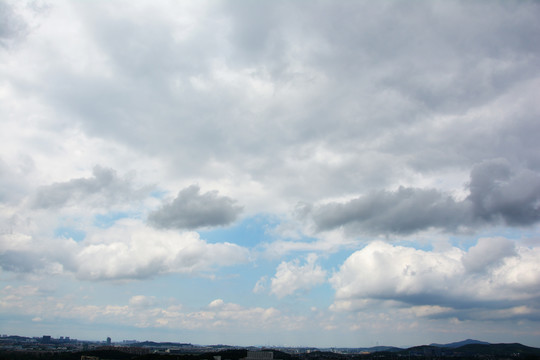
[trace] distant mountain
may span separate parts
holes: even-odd
[[[475,344],[489,345],[490,343],[472,339],[467,339],[462,341],[445,344],[439,344],[433,343],[428,346],[430,346],[446,348],[458,348],[466,345]]]
[[[22,341],[27,341],[31,340],[31,338],[22,336],[15,335],[11,335],[9,336],[4,336],[0,338],[0,340],[5,341],[19,341],[24,342]]]
[[[517,343],[508,343],[506,344],[469,344],[455,349],[456,351],[469,353],[489,355],[505,355],[510,356],[516,354],[531,355],[540,356],[540,348],[536,348],[527,346]]]

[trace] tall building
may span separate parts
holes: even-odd
[[[111,338],[109,337],[107,337],[106,341],[107,345],[111,345]]]

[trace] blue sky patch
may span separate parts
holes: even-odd
[[[228,242],[237,244],[242,246],[251,247],[262,242],[270,241],[274,237],[271,233],[271,227],[273,227],[279,223],[277,218],[267,215],[259,215],[247,218],[232,227],[220,228],[204,231],[199,231],[200,237],[208,242],[213,243]]]
[[[56,237],[70,238],[78,242],[83,240],[85,239],[86,235],[85,231],[81,230],[71,227],[65,226],[55,228],[54,235]]]
[[[112,213],[103,214],[99,214],[95,215],[94,220],[94,225],[100,228],[108,228],[112,226],[118,220],[124,218],[133,217],[131,213],[125,212],[110,212]]]

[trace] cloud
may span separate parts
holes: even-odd
[[[325,282],[327,273],[320,267],[322,266],[316,264],[317,257],[318,256],[312,253],[307,256],[304,265],[300,265],[299,259],[288,262],[282,261],[277,268],[276,273],[271,280],[271,293],[275,295],[279,298],[293,294],[299,290],[308,290],[315,286]]]
[[[0,1],[0,145],[0,267],[17,279],[39,277],[70,279],[65,286],[75,288],[82,283],[104,289],[110,281],[161,277],[161,281],[179,281],[181,287],[188,276],[214,276],[222,266],[245,263],[252,250],[265,252],[254,261],[271,261],[276,274],[259,274],[254,289],[284,297],[300,293],[321,310],[324,301],[307,291],[326,279],[324,264],[305,255],[326,252],[334,259],[349,255],[361,258],[388,287],[372,282],[357,264],[349,272],[365,281],[364,287],[350,279],[336,282],[336,308],[383,307],[415,310],[428,316],[471,318],[535,317],[537,307],[528,302],[538,284],[532,262],[538,251],[496,236],[510,232],[517,238],[539,225],[540,117],[539,4],[528,2],[332,2],[149,2],[133,0],[121,10],[112,2],[61,2],[39,12],[40,2]],[[138,326],[197,326],[198,315],[209,326],[245,325],[217,318],[218,308],[244,311],[249,322],[269,308],[253,311],[254,294],[232,304],[220,293],[223,302],[191,312],[156,304],[145,307],[146,318],[133,315],[134,304],[95,305],[89,301],[70,311],[83,317],[99,312],[96,318],[125,317]],[[426,247],[449,235],[457,242],[478,231],[494,237],[469,249],[434,252],[372,245],[355,253],[370,238],[419,240]],[[254,224],[255,230],[232,226],[244,213],[254,217],[264,214],[275,220]],[[166,202],[137,184],[157,184],[161,194],[173,194]],[[253,285],[240,268],[236,284],[249,291]],[[306,204],[302,218],[294,218],[290,211],[298,203]],[[322,327],[350,330],[336,321],[321,321]],[[209,304],[202,294],[215,293],[203,285],[201,293],[192,298]],[[379,319],[364,312],[354,320],[364,316],[376,327]],[[146,224],[119,218],[124,216],[148,219]],[[210,241],[190,231],[204,229]],[[470,283],[478,294],[469,293],[462,283]],[[221,237],[244,246],[215,242]],[[49,322],[45,312],[31,315]],[[137,170],[137,180],[122,175]],[[297,260],[283,257],[293,251]],[[141,289],[129,294],[146,296]],[[112,219],[101,223],[99,214]],[[367,321],[351,324],[360,329]],[[402,321],[412,327],[411,316]]]
[[[164,204],[161,208],[149,214],[149,223],[158,228],[193,229],[207,227],[224,226],[234,222],[241,211],[242,207],[235,205],[235,201],[228,197],[224,196],[218,196],[217,191],[207,192],[203,194],[199,194],[200,188],[196,185],[193,185],[180,191],[177,196],[172,202]]]
[[[468,225],[467,209],[462,206],[451,197],[436,190],[407,188],[400,187],[396,192],[382,191],[371,193],[363,197],[357,198],[345,203],[331,203],[319,206],[312,210],[306,208],[307,213],[312,213],[314,222],[319,230],[327,230],[350,224],[353,229],[377,233],[393,233],[408,234],[432,227],[453,230],[463,224]]]
[[[17,13],[15,8],[8,1],[2,0],[0,3],[0,44],[2,47],[6,47],[14,41],[24,36],[27,31],[27,25],[23,18]]]
[[[207,306],[210,308],[222,308],[224,305],[224,301],[221,299],[215,299]]]
[[[266,276],[263,276],[257,281],[252,291],[254,292],[252,293],[261,293],[265,291],[267,282],[268,280]]]
[[[156,305],[156,301],[155,297],[151,296],[139,295],[135,295],[129,299],[129,306],[130,306],[134,308],[144,309]]]
[[[18,203],[26,194],[31,188],[28,178],[30,178],[32,174],[33,161],[28,157],[19,157],[15,163],[16,164],[10,164],[1,158],[0,159],[0,204],[11,204]]]
[[[363,249],[352,254],[332,277],[330,281],[336,290],[336,299],[379,299],[383,300],[398,299],[411,297],[411,301],[421,301],[425,298],[427,302],[432,297],[452,292],[456,293],[454,288],[458,277],[462,272],[460,259],[462,255],[460,251],[456,249],[444,254],[430,253],[420,250],[392,245],[381,242],[373,242]],[[415,299],[418,294],[422,295]]]
[[[509,225],[530,225],[540,221],[540,174],[527,169],[516,171],[512,169],[508,161],[501,159],[489,160],[474,167],[471,173],[470,194],[468,199],[472,202],[475,216],[489,222],[501,219]]]
[[[73,319],[79,322],[105,324],[120,324],[145,328],[196,329],[203,329],[208,331],[226,328],[242,328],[252,330],[264,328],[281,329],[291,328],[291,323],[296,324],[305,320],[300,317],[289,316],[272,307],[247,307],[217,299],[199,309],[188,310],[175,300],[167,305],[161,303],[144,295],[132,296],[126,304],[90,305],[78,305],[73,298],[66,297],[56,298],[52,296],[44,297],[42,291],[37,288],[25,286],[17,287],[7,286],[0,290],[0,309],[34,317],[40,317],[44,322],[52,318]],[[30,306],[36,298],[40,298],[40,306]]]
[[[396,188],[396,184],[414,182],[420,177],[435,181],[446,178],[439,170],[467,169],[485,158],[507,157],[510,162],[526,159],[538,163],[535,120],[539,112],[534,94],[538,84],[537,49],[529,45],[538,33],[535,21],[538,7],[530,2],[509,9],[475,4],[419,4],[406,9],[398,4],[313,4],[308,7],[280,2],[268,4],[169,4],[174,10],[159,4],[129,6],[121,15],[109,4],[70,3],[54,8],[49,17],[41,19],[43,31],[30,39],[31,47],[13,55],[13,64],[5,70],[11,86],[51,111],[46,120],[59,119],[55,126],[39,123],[38,128],[70,126],[93,138],[105,139],[134,153],[155,156],[164,164],[161,174],[171,173],[194,182],[233,183],[232,188],[257,190],[237,199],[243,204],[254,202],[259,210],[290,206],[290,202],[303,201],[313,202],[374,189]],[[62,26],[72,28],[70,33],[61,32]],[[479,27],[478,15],[485,20]],[[37,113],[32,106],[27,113]]]
[[[199,238],[198,234],[193,232],[179,233],[171,231],[156,230],[139,224],[130,220],[120,220],[116,226],[92,234],[76,255],[76,274],[79,278],[93,280],[126,279],[141,279],[155,276],[160,274],[175,273],[194,275],[198,275],[212,272],[216,267],[233,265],[247,262],[249,252],[246,248],[230,243],[221,243],[211,244]]]
[[[0,266],[3,270],[21,274],[28,273],[56,275],[70,273],[80,279],[99,281],[111,280],[144,279],[163,274],[176,273],[194,276],[209,275],[219,267],[248,262],[249,250],[228,242],[211,244],[199,238],[199,234],[192,232],[180,233],[169,231],[158,230],[142,225],[137,220],[123,219],[106,229],[96,229],[87,235],[84,241],[78,243],[71,239],[59,238],[45,242],[26,234],[1,234],[0,239]]]
[[[487,271],[494,267],[500,266],[505,258],[516,256],[515,245],[512,241],[502,237],[498,237],[496,238],[483,238],[479,239],[476,245],[470,248],[468,252],[464,256],[462,260],[464,266],[467,272],[480,272]]]
[[[300,238],[290,237],[290,233],[277,231],[278,236],[278,240],[263,244],[262,248],[266,256],[272,259],[280,259],[288,254],[293,252],[314,253],[335,253],[341,249],[348,248],[356,248],[358,245],[358,240],[352,237],[340,228],[338,229],[322,232],[313,231],[309,226],[299,226],[299,229],[309,236]]]
[[[500,238],[486,239],[481,240],[467,252],[454,248],[441,252],[418,250],[410,247],[396,246],[381,242],[374,242],[351,255],[331,278],[330,282],[336,291],[333,309],[351,311],[363,311],[382,303],[394,304],[398,308],[404,304],[408,307],[429,306],[443,308],[447,310],[437,312],[437,316],[449,317],[472,318],[475,309],[486,309],[484,315],[487,319],[497,311],[501,313],[517,307],[526,307],[539,316],[540,310],[536,305],[540,297],[540,276],[535,259],[540,253],[540,247],[531,248],[518,246],[514,248],[509,240]],[[482,260],[479,251],[490,248]]]
[[[93,169],[93,178],[79,178],[68,181],[40,187],[34,196],[32,202],[33,207],[39,209],[53,209],[76,204],[89,203],[99,206],[104,206],[141,197],[143,192],[134,190],[129,179],[120,179],[113,169],[96,166]]]
[[[398,234],[409,234],[433,228],[455,233],[462,229],[502,223],[512,226],[521,226],[532,225],[540,221],[540,174],[532,170],[512,168],[505,159],[493,159],[478,164],[471,171],[469,187],[469,194],[466,199],[459,201],[437,189],[406,188],[402,186],[395,191],[375,191],[344,203],[332,202],[317,206],[306,204],[301,206],[300,216],[312,219],[319,231],[324,231],[342,227],[353,233]]]
[[[5,271],[9,271],[15,273],[39,273],[49,276],[65,272],[65,268],[73,268],[73,256],[76,251],[76,243],[71,239],[48,239],[44,242],[41,238],[36,238],[28,234],[15,232],[0,234],[0,267]]]

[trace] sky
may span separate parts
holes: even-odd
[[[356,347],[383,345],[406,346],[473,339],[540,346],[540,13],[540,1],[250,1],[246,0],[208,1],[0,1],[0,334],[68,336],[80,339],[121,341],[127,339],[230,345]]]

